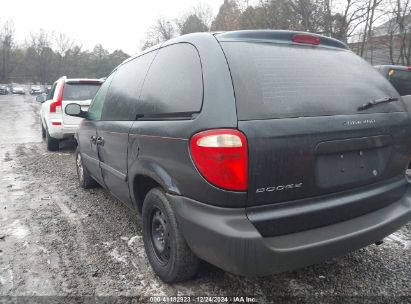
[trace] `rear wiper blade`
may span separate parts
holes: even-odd
[[[398,98],[396,97],[384,97],[386,98],[377,99],[364,104],[362,106],[358,107],[358,111],[362,111],[372,107],[379,104],[392,102],[394,101],[398,101]]]

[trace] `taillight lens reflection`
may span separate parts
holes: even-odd
[[[242,132],[232,129],[216,129],[201,132],[196,134],[191,138],[190,145],[191,156],[197,168],[204,178],[208,180],[211,184],[224,189],[238,191],[246,191],[248,187],[248,150],[246,137]]]

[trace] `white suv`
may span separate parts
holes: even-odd
[[[103,82],[103,79],[68,79],[64,76],[57,80],[53,85],[50,91],[42,104],[40,113],[42,126],[42,137],[46,139],[48,151],[54,151],[59,149],[59,141],[63,139],[73,137],[78,126],[82,119],[64,114],[64,110],[65,106],[70,103],[76,103],[80,105],[84,111],[87,111],[91,101],[94,97]]]

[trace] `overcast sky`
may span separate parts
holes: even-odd
[[[189,11],[192,7],[201,3],[210,6],[215,16],[224,0],[143,0],[113,0],[109,1],[87,0],[72,0],[68,1],[42,0],[33,1],[29,0],[2,0],[1,4],[0,21],[13,20],[18,43],[22,43],[32,33],[36,33],[41,28],[47,31],[63,32],[82,44],[84,49],[92,49],[96,43],[100,43],[110,51],[121,49],[129,54],[137,53],[148,29],[159,17],[176,18]]]

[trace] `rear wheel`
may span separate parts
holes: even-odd
[[[52,137],[50,135],[46,129],[46,137],[47,149],[50,151],[55,151],[59,149],[59,140]]]
[[[97,182],[92,178],[87,169],[84,165],[82,157],[78,146],[75,153],[76,163],[76,169],[79,182],[79,184],[82,188],[87,189],[97,186]]]
[[[180,282],[191,278],[197,273],[199,265],[199,259],[194,255],[181,234],[178,228],[175,215],[163,191],[157,187],[148,192],[144,201],[142,214],[143,220],[143,237],[145,249],[150,263],[154,271],[164,282],[171,283]]]

